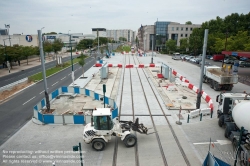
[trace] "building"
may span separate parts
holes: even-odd
[[[0,35],[8,35],[8,30],[6,29],[0,29]]]
[[[138,37],[139,43],[139,48],[145,51],[152,50],[152,39],[155,40],[154,37],[155,39],[155,26],[153,25],[147,25],[145,26],[141,26],[138,30],[137,39]],[[155,41],[153,44],[153,48],[155,45]]]
[[[107,37],[106,30],[105,28],[92,28],[92,35],[94,35],[96,39],[97,35],[97,31],[99,33],[99,37]]]
[[[191,35],[194,28],[199,28],[202,26],[199,24],[195,24],[189,25],[177,23],[170,23],[168,26],[167,35],[168,33],[168,39],[176,40],[177,42],[177,46],[180,46],[180,39],[185,38],[191,37],[189,36]]]
[[[153,46],[154,50],[161,51],[161,50],[166,48],[166,41],[171,39],[176,40],[177,47],[178,46],[180,46],[180,39],[190,37],[194,28],[199,28],[202,26],[199,24],[194,24],[190,25],[182,24],[174,22],[166,21],[158,21],[151,25],[141,26],[138,30],[137,39],[138,37],[139,43],[139,48],[146,51],[151,50],[152,50],[152,37],[153,39]]]
[[[0,45],[4,45],[5,44],[7,46],[19,45],[26,46],[39,46],[38,37],[37,33],[36,35],[0,35]]]
[[[135,41],[135,31],[134,31],[127,29],[123,29],[119,30],[108,30],[106,31],[107,37],[108,38],[112,39],[116,41],[119,41],[120,36],[121,37],[126,38],[128,42],[132,42],[131,43]]]
[[[15,35],[9,35],[11,36],[5,35],[0,35],[0,45],[12,46],[16,44],[18,45],[27,46],[39,46],[38,36],[37,34],[33,35],[23,35],[17,34]],[[53,42],[56,39],[61,39],[64,44],[65,47],[68,47],[70,42],[70,38],[69,34],[50,34],[48,35],[43,35],[43,40],[46,41],[46,40],[49,41]],[[75,46],[80,40],[85,39],[92,39],[94,40],[96,38],[95,35],[90,34],[74,33],[75,34],[70,34],[71,36],[71,40],[72,46]],[[10,40],[9,38],[10,36]]]

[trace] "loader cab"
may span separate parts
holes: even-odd
[[[99,130],[111,130],[113,128],[113,124],[112,120],[110,116],[94,116],[93,119],[94,125],[94,129]]]
[[[114,127],[111,115],[110,108],[98,108],[98,109],[93,111],[93,117],[94,129],[99,130],[110,130]]]

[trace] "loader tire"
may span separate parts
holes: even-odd
[[[224,136],[227,138],[229,138],[230,134],[231,134],[231,130],[229,126],[226,125],[225,130]]]
[[[218,124],[221,128],[224,124],[224,115],[221,115],[219,118]]]
[[[137,139],[135,135],[131,134],[130,134],[128,135],[127,135],[123,141],[126,147],[134,147],[132,146],[136,145],[137,141]]]
[[[105,147],[106,146],[106,142],[102,139],[94,139],[92,142],[92,148],[96,150],[97,151],[102,151]]]

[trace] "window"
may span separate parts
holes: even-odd
[[[188,37],[188,34],[185,34],[185,37]]]
[[[193,28],[190,28],[190,30],[191,32]]]
[[[181,34],[181,37],[183,37],[183,34]]]
[[[188,28],[186,26],[186,31],[188,31]]]
[[[181,31],[183,31],[183,27],[181,27]]]
[[[174,27],[172,27],[172,31],[174,31]]]
[[[176,28],[177,32],[179,29],[177,26]]]

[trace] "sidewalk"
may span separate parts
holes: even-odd
[[[41,65],[40,57],[36,56],[38,57],[35,57],[28,59],[28,66],[27,64],[27,60],[25,59],[26,60],[21,60],[20,63],[20,67],[17,62],[16,64],[18,65],[12,66],[12,69],[10,69],[10,73],[9,72],[8,68],[1,68],[0,71],[0,77],[2,77],[10,74],[13,73],[14,73],[28,69],[36,66]],[[53,56],[47,57],[49,56],[46,56],[45,63],[47,63],[53,61]],[[70,56],[70,53],[65,53],[63,54],[58,54],[58,56],[62,56],[62,58]]]

